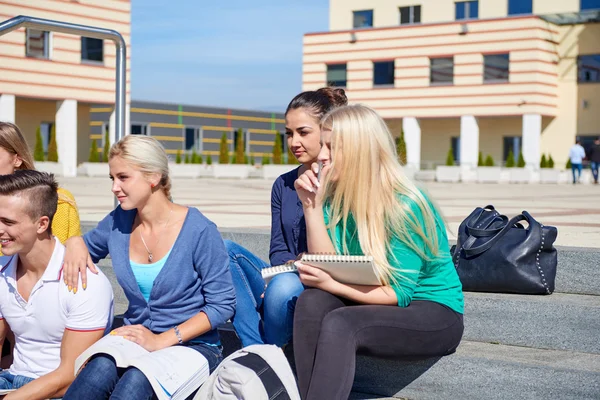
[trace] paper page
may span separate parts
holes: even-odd
[[[201,383],[208,377],[209,373],[208,363],[204,356],[195,350],[181,346],[173,346],[168,348],[149,353],[133,361],[131,365],[137,368],[147,376],[160,400],[170,398],[177,393],[177,398],[185,398],[197,388],[189,386],[185,388],[190,393],[176,392],[195,376],[199,374],[206,374]]]
[[[112,356],[115,360],[118,367],[125,368],[131,365],[131,360],[149,353],[140,346],[118,335],[106,335],[82,353],[77,359],[75,363],[75,374],[77,374],[83,364],[92,356],[96,354],[107,354]]]
[[[11,392],[17,390],[15,389],[0,389],[0,396],[3,395],[5,395]]]

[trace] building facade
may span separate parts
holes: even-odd
[[[450,148],[460,165],[469,168],[476,166],[479,154],[491,155],[497,165],[502,163],[512,150],[515,160],[521,152],[528,167],[538,169],[542,154],[551,155],[559,168],[565,166],[569,148],[579,136],[587,144],[600,134],[600,0],[490,0],[468,1],[440,0],[330,0],[330,32],[305,34],[303,48],[303,90],[311,90],[327,84],[345,87],[350,102],[367,104],[377,110],[386,120],[395,136],[404,131],[407,148],[407,163],[414,168],[430,168],[444,163]]]

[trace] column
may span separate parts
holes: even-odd
[[[415,171],[420,170],[421,154],[421,130],[419,120],[414,117],[404,117],[402,120],[402,129],[403,129],[406,146],[407,156],[407,167],[412,169]]]
[[[15,103],[15,95],[9,94],[0,94],[0,121],[4,122],[15,123],[16,118]]]
[[[64,100],[57,102],[57,110],[55,118],[56,130],[56,137],[59,160],[62,167],[63,176],[68,177],[75,177],[77,164],[77,100]]]
[[[541,141],[542,119],[541,114],[524,114],[522,118],[522,149],[523,155],[527,168],[534,170],[540,169],[539,168],[541,153]]]
[[[476,117],[472,116],[461,116],[460,133],[460,166],[464,169],[471,169],[477,167],[479,148],[479,129]]]

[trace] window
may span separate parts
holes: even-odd
[[[42,31],[33,29],[27,29],[26,34],[26,57],[44,58],[48,59],[50,56],[49,52],[50,44],[50,33],[46,31]]]
[[[455,2],[455,19],[457,20],[470,19],[474,19],[478,18],[478,1],[465,1],[461,2]]]
[[[40,126],[40,131],[42,138],[42,143],[44,154],[47,155],[48,153],[48,146],[51,138],[52,128],[54,124],[50,122],[42,122]]]
[[[600,0],[581,0],[580,5],[580,9],[581,11],[588,10],[599,10],[600,8]]]
[[[332,64],[327,66],[327,85],[332,86],[345,87],[347,83],[347,77],[346,64]]]
[[[508,0],[508,15],[533,14],[532,13],[532,4],[533,0]]]
[[[578,57],[578,82],[582,83],[589,82],[600,82],[600,54],[598,55],[582,55]]]
[[[131,132],[129,132],[133,135],[147,135],[147,125],[143,124],[131,124]]]
[[[395,69],[394,61],[383,61],[381,62],[374,62],[373,65],[374,76],[373,77],[373,85],[394,85],[394,67]]]
[[[363,10],[359,11],[353,11],[353,28],[367,28],[373,26],[373,10]]]
[[[515,137],[503,137],[503,161],[506,162],[509,152],[512,151],[515,164],[516,165],[518,161],[521,150],[521,144],[522,136],[517,136]]]
[[[509,54],[496,54],[494,55],[484,55],[484,74],[483,81],[486,82],[509,81]]]
[[[185,150],[190,150],[193,148],[197,148],[196,144],[198,135],[197,136],[198,129],[196,128],[190,127],[186,127],[185,130]]]
[[[453,153],[453,157],[455,161],[455,163],[459,163],[460,161],[460,137],[452,137],[451,140],[451,146]]]
[[[453,84],[453,57],[443,58],[430,58],[430,84]]]
[[[421,5],[415,6],[399,7],[400,19],[400,25],[406,24],[421,23]]]
[[[103,40],[101,39],[82,37],[81,40],[81,56],[82,60],[88,61],[99,62],[103,62]]]

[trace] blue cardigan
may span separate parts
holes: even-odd
[[[281,175],[276,180],[273,185],[271,195],[271,212],[272,216],[271,233],[270,252],[269,256],[271,265],[281,265],[291,260],[296,259],[297,255],[303,252],[307,252],[307,247],[306,228],[302,204],[294,187],[294,183],[298,176],[299,167],[289,172]]]
[[[104,258],[110,253],[115,274],[129,302],[125,317],[125,324],[142,324],[154,333],[162,333],[187,320],[201,311],[206,314],[213,329],[193,340],[214,344],[219,343],[219,336],[216,328],[233,316],[235,307],[235,294],[229,267],[229,258],[220,235],[215,225],[195,208],[189,208],[182,227],[164,266],[156,278],[147,304],[139,288],[131,268],[129,253],[130,236],[137,210],[124,211],[119,206],[101,221],[96,228],[85,234],[84,239],[94,262]]]

